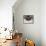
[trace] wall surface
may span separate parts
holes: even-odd
[[[36,45],[37,46],[41,46],[41,0],[23,0],[16,8],[16,5],[14,5],[13,9],[14,17],[15,23],[14,21],[15,27],[18,31],[18,32],[22,32],[25,39],[26,38],[31,39],[35,41]],[[23,21],[23,16],[25,15],[34,15],[34,24],[24,24]]]
[[[12,8],[13,4],[17,1],[15,0],[0,0],[0,27],[6,27],[10,29],[12,28]]]
[[[27,38],[35,40],[35,41],[37,45],[38,46],[46,46],[46,0],[24,0],[21,2],[20,0],[21,3],[20,4],[18,3],[19,1],[15,4],[14,4],[13,8],[13,12],[15,17],[15,23],[14,21],[15,27],[18,31],[23,33],[25,38],[26,36]],[[27,14],[31,15],[32,13],[34,16],[34,24],[23,24],[23,15],[27,15]],[[41,44],[43,45],[40,45]]]
[[[12,23],[13,21],[12,21],[12,16],[13,14],[12,14],[12,6],[14,5],[15,2],[16,2],[16,0],[0,0],[0,32],[1,34],[0,34],[0,38],[5,38],[5,36],[8,36],[9,35],[10,36],[10,32],[7,30],[7,32],[3,31],[4,29],[3,30],[1,29],[2,26],[4,28],[5,27],[5,28],[8,28],[10,30],[12,29]],[[8,38],[10,38],[8,37]],[[3,31],[3,32],[2,31]],[[2,32],[2,33],[1,32]]]
[[[41,5],[41,37],[42,39],[41,38],[42,42],[42,46],[46,46],[46,0],[42,0]]]

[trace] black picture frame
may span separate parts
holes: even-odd
[[[34,15],[24,15],[23,18],[23,23],[26,24],[34,24]]]

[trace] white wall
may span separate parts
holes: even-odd
[[[23,32],[24,36],[27,36],[26,34],[30,34],[32,40],[33,37],[35,41],[36,41],[38,46],[39,46],[38,44],[41,42],[42,45],[41,46],[46,46],[46,0],[41,0],[41,3],[40,0],[32,0],[32,1],[31,0],[25,0],[25,1],[24,0],[20,3],[21,5],[17,5],[17,8],[16,5],[14,5],[13,10],[15,16],[15,27],[19,32]],[[34,21],[34,24],[23,24],[23,15],[28,14],[30,15],[30,14],[34,14],[34,18],[36,18],[34,19],[35,21]],[[42,40],[38,42],[38,40]],[[28,38],[29,38],[29,35],[28,35]],[[37,33],[39,34],[37,35]],[[36,8],[34,9],[34,8]],[[24,1],[24,2],[23,1]],[[16,3],[17,4],[17,3]],[[41,5],[40,5],[41,4]],[[40,8],[40,9],[39,8]],[[41,19],[40,19],[41,18]],[[40,20],[41,20],[41,21]],[[39,33],[38,32],[39,32]],[[41,35],[41,36],[40,36]]]
[[[41,8],[41,36],[42,40],[41,38],[42,42],[42,46],[46,46],[46,0],[42,0],[41,5],[42,3]]]
[[[15,27],[18,31],[23,33],[25,38],[28,37],[26,38],[31,39],[35,41],[36,45],[37,46],[41,46],[41,0],[22,0],[24,1],[20,3],[20,6],[19,4],[17,8],[14,4],[13,10],[15,18]],[[24,24],[23,21],[23,15],[32,15],[33,13],[34,17],[34,24]]]
[[[0,0],[0,27],[6,27],[10,29],[12,28],[12,8],[13,4],[17,1],[15,0]]]

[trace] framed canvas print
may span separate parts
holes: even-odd
[[[32,15],[24,15],[23,18],[23,23],[26,24],[33,24],[34,22],[34,16]]]

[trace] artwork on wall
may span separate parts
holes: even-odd
[[[32,15],[24,15],[23,18],[23,23],[28,24],[33,24],[34,22],[34,16]]]

